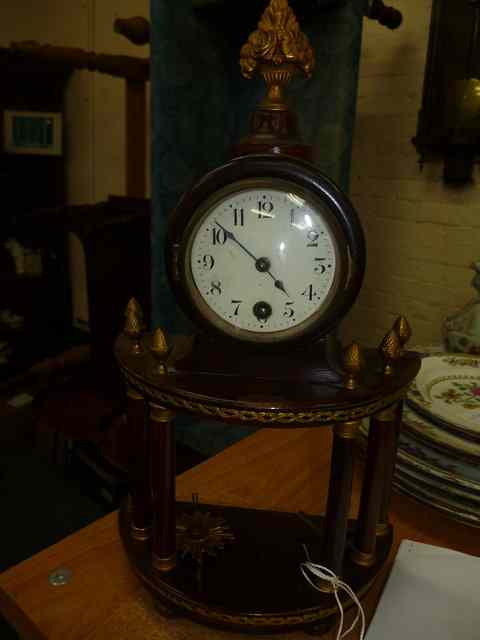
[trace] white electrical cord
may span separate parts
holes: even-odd
[[[313,563],[310,560],[307,549],[305,550],[308,560],[300,565],[300,569],[303,575],[312,587],[319,591],[323,592],[321,588],[315,584],[309,574],[311,574],[316,577],[331,584],[340,614],[340,623],[337,634],[336,640],[340,640],[350,634],[356,627],[359,620],[361,619],[360,640],[364,639],[366,624],[364,611],[359,599],[351,587],[340,579],[333,571],[321,565]],[[345,591],[357,607],[357,614],[351,626],[344,632],[344,610],[339,595],[339,590]]]

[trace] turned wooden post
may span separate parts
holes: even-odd
[[[379,520],[376,531],[378,536],[386,535],[390,532],[391,526],[389,523],[389,515],[393,483],[397,453],[399,436],[403,409],[403,400],[395,406],[392,426],[386,429],[385,455],[385,465],[384,484],[381,501]]]
[[[152,403],[150,407],[149,421],[151,430],[150,466],[151,480],[151,492],[153,499],[153,519],[152,564],[155,569],[162,572],[168,571],[175,567],[176,559],[175,474],[175,445],[173,421],[174,414],[163,407]]]
[[[324,556],[326,566],[337,575],[341,575],[343,566],[347,533],[348,521],[351,499],[354,458],[354,441],[359,422],[354,421],[336,424],[333,429],[333,443],[328,497],[326,517],[326,533],[324,543]]]
[[[352,553],[352,559],[358,564],[364,566],[370,566],[374,564],[375,560],[377,531],[384,492],[387,467],[386,454],[389,439],[394,428],[395,405],[371,417],[364,477],[355,540],[355,547]]]
[[[131,501],[130,505],[131,511],[131,534],[134,539],[143,541],[149,538],[151,534],[152,514],[150,494],[149,452],[150,444],[149,432],[146,417],[146,404],[143,397],[130,385],[127,389],[127,416],[130,446],[128,468]]]

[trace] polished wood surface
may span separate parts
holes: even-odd
[[[63,66],[72,69],[95,71],[109,75],[142,82],[148,81],[149,75],[149,58],[142,58],[125,55],[119,55],[103,54],[72,47],[57,46],[49,44],[43,44],[33,41],[26,41],[22,42],[12,42],[9,48],[1,47],[0,52],[8,56],[14,61],[22,58],[50,65]]]
[[[367,451],[367,461],[360,503],[359,517],[357,527],[355,546],[355,554],[360,553],[361,560],[365,563],[373,562],[375,555],[377,526],[380,520],[380,514],[383,495],[386,491],[385,480],[387,468],[386,463],[386,455],[388,447],[389,432],[394,431],[393,424],[387,424],[379,420],[377,416],[372,416],[370,423],[370,428]]]
[[[113,637],[117,640],[142,640],[147,637],[153,640],[180,640],[185,638],[223,640],[238,638],[238,634],[212,630],[182,618],[172,619],[161,614],[130,568],[119,537],[116,513],[104,518],[8,571],[0,576],[0,612],[28,639],[47,640],[105,640]],[[325,509],[330,461],[331,435],[328,429],[264,429],[177,478],[177,498],[190,501],[192,493],[198,493],[201,502],[313,513],[321,513]],[[401,539],[406,538],[452,548],[472,554],[480,555],[478,531],[445,518],[434,510],[394,493],[391,517],[395,532],[394,553]],[[49,587],[48,575],[59,567],[66,567],[72,570],[72,582],[64,587]],[[373,613],[386,572],[365,599],[368,618]],[[358,467],[354,477],[352,513],[356,513],[360,493]],[[308,637],[303,632],[275,636],[290,640]],[[325,638],[331,640],[336,636],[331,631]]]
[[[129,452],[128,461],[128,469],[132,514],[132,524],[137,537],[141,536],[145,537],[151,528],[152,520],[152,501],[146,498],[150,495],[151,477],[151,467],[149,463],[149,455],[152,448],[152,430],[147,429],[146,418],[146,409],[143,398],[130,389],[127,389],[127,404],[126,408]]]
[[[166,375],[158,375],[158,362],[152,354],[152,334],[143,335],[141,352],[132,349],[132,345],[127,336],[121,334],[116,341],[115,350],[118,363],[126,381],[149,401],[160,404],[173,411],[182,411],[226,423],[250,425],[256,427],[265,425],[288,428],[308,426],[320,428],[341,422],[361,419],[384,409],[402,398],[408,386],[419,370],[420,362],[418,354],[409,351],[396,361],[393,373],[387,376],[383,374],[383,361],[376,349],[366,352],[366,365],[359,376],[355,389],[346,389],[343,384],[326,384],[322,368],[317,378],[308,378],[309,368],[304,376],[277,378],[274,365],[264,356],[269,369],[269,377],[262,377],[261,385],[250,369],[244,369],[243,361],[238,361],[238,376],[214,373],[204,376],[205,370],[189,371],[178,370],[177,365],[185,351],[191,349],[187,338],[176,336],[170,339],[171,350],[165,361]],[[289,364],[288,351],[280,359],[273,361],[278,369],[283,361],[283,367],[288,370]],[[310,346],[311,351],[315,351],[315,345]],[[216,357],[212,350],[212,360]]]
[[[334,428],[333,433],[332,456],[327,505],[326,510],[326,530],[324,542],[324,554],[326,566],[338,575],[342,575],[342,569],[344,562],[352,488],[354,463],[354,431],[350,430]],[[354,423],[356,428],[358,423]]]

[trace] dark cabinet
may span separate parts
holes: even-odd
[[[24,369],[37,359],[56,349],[54,344],[69,328],[71,317],[65,236],[58,228],[46,228],[35,213],[45,209],[58,210],[64,207],[66,200],[65,177],[65,155],[63,150],[52,156],[47,150],[37,149],[41,153],[32,153],[32,149],[18,145],[13,153],[8,144],[12,137],[12,122],[38,121],[38,114],[55,114],[57,127],[61,125],[64,108],[64,93],[71,70],[66,64],[40,63],[9,49],[0,49],[0,182],[1,204],[0,229],[0,287],[2,294],[0,305],[0,342],[3,346],[4,357],[0,364],[0,378],[3,379]],[[37,254],[37,269],[33,271],[17,269],[4,245],[8,239],[14,239],[28,252]],[[23,318],[23,322],[15,322],[19,318]]]

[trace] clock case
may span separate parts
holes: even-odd
[[[234,147],[231,160],[204,176],[186,192],[171,215],[168,226],[165,252],[167,273],[172,290],[180,306],[198,330],[185,349],[169,358],[172,371],[189,375],[216,375],[237,376],[242,382],[238,392],[246,392],[254,380],[281,380],[294,384],[308,381],[343,384],[341,349],[336,335],[338,325],[353,304],[362,284],[365,267],[365,242],[359,219],[351,203],[338,187],[312,164],[312,147],[300,139],[295,115],[283,94],[292,77],[300,72],[309,77],[314,66],[313,53],[293,14],[280,12],[282,19],[288,22],[291,38],[281,45],[286,32],[278,29],[278,3],[272,3],[259,23],[259,31],[252,34],[240,53],[240,64],[244,77],[251,78],[258,72],[266,82],[267,93],[251,115],[250,133]],[[187,286],[184,257],[189,236],[195,225],[196,216],[201,215],[202,205],[220,190],[238,181],[252,179],[283,180],[293,183],[325,203],[333,215],[335,228],[343,239],[343,253],[340,257],[342,282],[319,321],[297,336],[286,335],[286,339],[269,343],[248,341],[222,332],[201,313]],[[266,37],[277,43],[277,56],[265,55],[263,44]],[[290,54],[285,55],[284,46]]]
[[[342,377],[339,346],[336,334],[338,324],[351,307],[357,296],[363,279],[365,264],[365,245],[363,233],[357,214],[349,200],[331,180],[317,170],[314,165],[300,158],[282,153],[250,153],[233,159],[210,172],[185,193],[170,218],[165,252],[168,277],[175,296],[181,308],[199,330],[184,352],[175,361],[175,370],[189,373],[237,375],[255,375],[260,378],[274,379],[295,378],[340,381]],[[202,213],[202,205],[221,190],[239,181],[256,180],[272,180],[272,187],[278,180],[288,182],[325,204],[331,214],[329,223],[337,240],[340,255],[336,258],[340,266],[339,282],[333,297],[317,322],[305,329],[300,335],[288,337],[284,340],[271,342],[253,342],[223,332],[201,313],[187,285],[189,264],[185,257],[190,235]],[[247,150],[254,148],[250,141]]]

